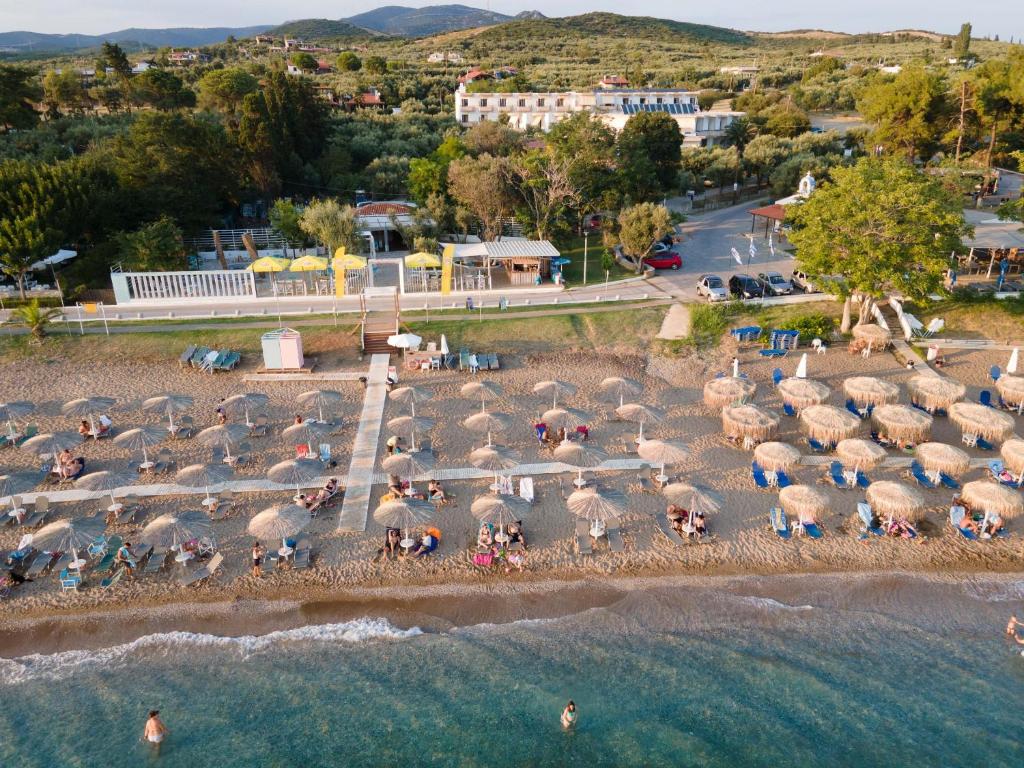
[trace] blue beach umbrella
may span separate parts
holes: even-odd
[[[571,260],[565,257],[560,256],[551,259],[551,265],[553,266],[560,267],[571,263]]]

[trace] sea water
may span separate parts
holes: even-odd
[[[676,584],[628,591],[611,604],[564,617],[425,632],[372,617],[242,638],[182,633],[151,635],[118,647],[0,660],[0,765],[37,766],[530,766],[1023,766],[1024,658],[1002,632],[1010,612],[1024,613],[1024,582],[1004,578],[931,581],[914,577],[808,577]],[[139,740],[148,709],[158,708],[171,733],[158,754]],[[579,705],[578,727],[563,732],[558,717],[569,698]]]

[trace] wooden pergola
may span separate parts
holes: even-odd
[[[748,210],[752,217],[751,232],[754,232],[759,218],[764,219],[765,223],[765,237],[769,236],[768,235],[771,228],[785,219],[785,206],[776,203],[766,206]]]

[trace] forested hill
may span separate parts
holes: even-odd
[[[491,25],[511,21],[513,17],[495,12],[456,4],[431,6],[412,8],[400,6],[384,6],[343,20],[356,26],[394,36],[415,37],[430,36],[447,32]]]
[[[0,32],[0,51],[20,53],[56,53],[97,48],[104,42],[114,42],[129,50],[141,48],[176,47],[192,47],[210,45],[222,42],[231,36],[238,38],[250,37],[268,29],[268,25],[238,28],[219,27],[209,28],[126,29],[100,35],[68,34],[50,34],[22,31]]]
[[[381,37],[380,33],[356,26],[343,20],[315,19],[299,19],[282,24],[267,31],[267,34],[278,37],[289,37],[318,42],[331,41],[345,42],[363,40]]]
[[[575,36],[584,37],[595,36],[658,40],[665,42],[677,41],[681,38],[690,40],[743,45],[753,42],[753,38],[744,32],[720,27],[641,16],[627,16],[603,12],[596,12],[575,16],[539,19],[517,19],[485,30],[477,36],[477,40],[513,40],[534,41]]]

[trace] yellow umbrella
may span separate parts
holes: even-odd
[[[336,253],[333,262],[333,267],[335,271],[344,270],[350,270],[361,269],[365,267],[367,263],[366,259],[356,254],[341,253],[341,254]]]
[[[323,271],[327,269],[327,258],[310,255],[305,255],[292,261],[289,267],[289,271],[296,272],[319,271]]]
[[[441,266],[441,261],[439,257],[433,254],[422,252],[418,252],[406,256],[404,259],[405,266],[408,268],[437,268]]]
[[[281,257],[267,256],[258,259],[250,264],[249,270],[255,272],[278,272],[283,271],[289,267],[291,261]]]

